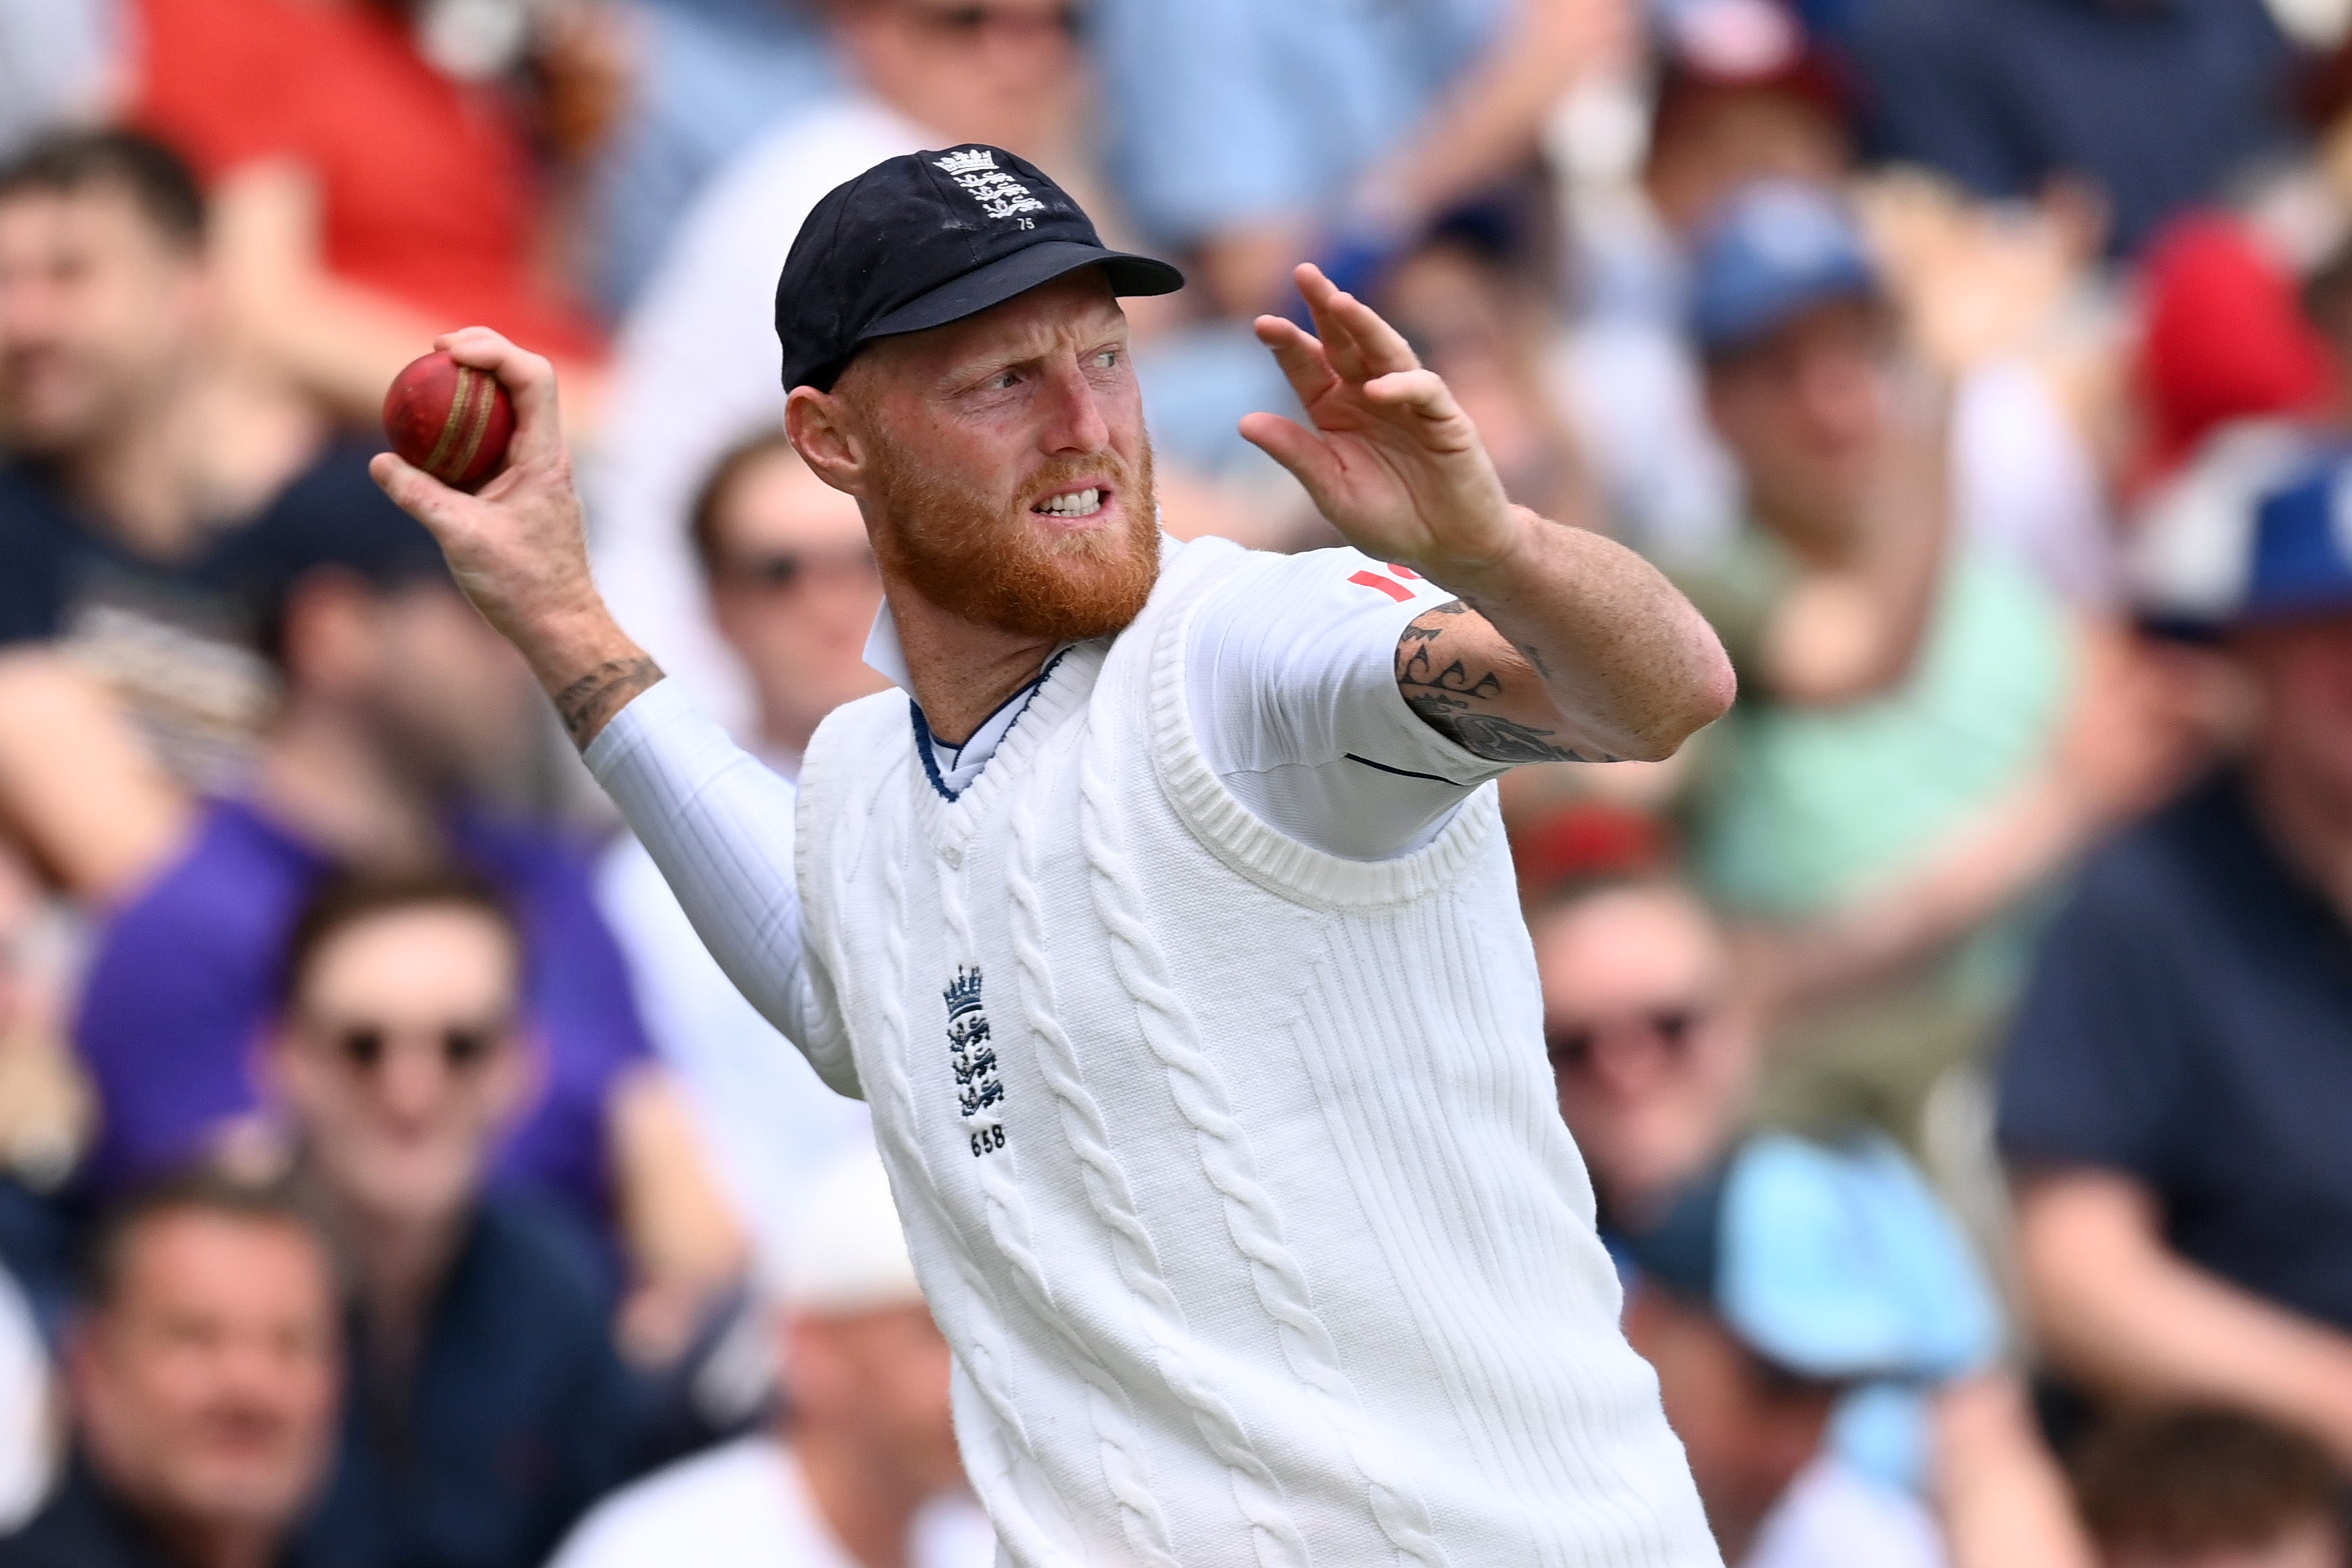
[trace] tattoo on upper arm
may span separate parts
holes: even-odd
[[[1566,761],[1609,761],[1587,756],[1559,743],[1558,731],[1523,723],[1491,710],[1490,705],[1506,694],[1505,672],[1447,646],[1450,636],[1459,630],[1471,607],[1457,599],[1432,609],[1411,623],[1399,638],[1396,652],[1396,680],[1409,708],[1435,731],[1474,754],[1491,761],[1517,763]],[[1536,658],[1522,651],[1534,666]]]
[[[636,696],[662,679],[665,674],[651,658],[641,655],[631,658],[603,661],[559,692],[552,698],[559,716],[575,746],[584,749],[611,718]]]

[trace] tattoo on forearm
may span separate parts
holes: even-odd
[[[1587,756],[1559,743],[1556,731],[1523,723],[1488,710],[1487,706],[1504,695],[1503,673],[1488,668],[1473,668],[1462,657],[1448,657],[1440,645],[1458,617],[1470,613],[1465,603],[1454,601],[1433,608],[1413,621],[1400,637],[1396,653],[1396,680],[1409,708],[1434,730],[1475,754],[1492,761],[1519,763],[1563,761],[1609,761]]]
[[[1540,648],[1532,644],[1507,638],[1519,654],[1528,659],[1538,677],[1549,682],[1553,677],[1553,670]],[[1487,619],[1489,626],[1500,633],[1501,628],[1496,626],[1493,617],[1486,605],[1475,599],[1456,600],[1451,607],[1457,615],[1465,610],[1473,611]]]
[[[555,694],[553,701],[563,725],[576,747],[585,748],[605,723],[635,697],[663,679],[665,674],[651,658],[641,655],[631,658],[605,660]]]

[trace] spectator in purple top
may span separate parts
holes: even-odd
[[[593,904],[583,850],[552,825],[486,809],[479,781],[519,764],[531,731],[530,679],[517,658],[461,599],[425,531],[388,509],[326,504],[300,510],[303,526],[257,534],[243,571],[272,584],[267,640],[284,677],[284,695],[247,792],[207,804],[181,853],[114,913],[100,937],[73,1034],[100,1097],[103,1131],[89,1174],[102,1188],[218,1144],[259,1106],[255,1058],[298,910],[335,868],[392,872],[455,864],[485,878],[510,901],[527,931],[527,1004],[545,1044],[539,1097],[499,1148],[493,1180],[559,1197],[602,1228],[623,1219],[636,1275],[677,1300],[699,1298],[733,1275],[738,1248],[675,1096],[651,1058],[621,953]]]

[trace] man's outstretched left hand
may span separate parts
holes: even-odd
[[[1413,564],[1436,580],[1483,576],[1505,567],[1524,543],[1526,521],[1512,507],[1476,429],[1437,374],[1424,367],[1402,336],[1365,303],[1337,288],[1316,266],[1306,264],[1294,274],[1315,322],[1315,334],[1279,316],[1258,317],[1255,332],[1275,355],[1313,425],[1312,430],[1277,414],[1255,413],[1242,420],[1240,431],[1297,477],[1318,508],[1349,542],[1371,557]]]

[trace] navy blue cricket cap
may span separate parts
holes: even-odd
[[[1182,274],[1165,261],[1107,249],[1078,204],[1033,164],[1000,148],[971,143],[889,158],[831,191],[813,208],[795,238],[778,283],[775,319],[785,389],[807,384],[827,391],[860,348],[877,338],[929,329],[965,318],[1081,268],[1100,266],[1118,295],[1160,295],[1182,287]]]

